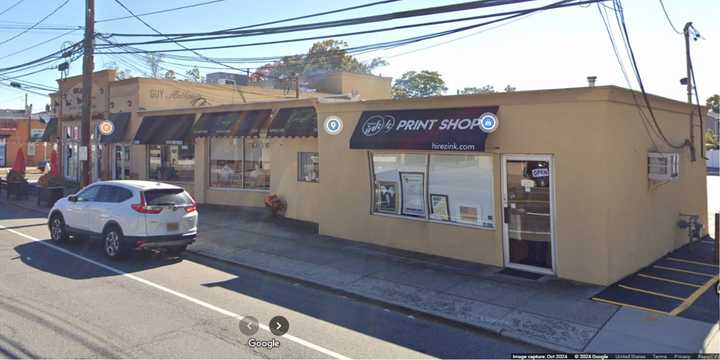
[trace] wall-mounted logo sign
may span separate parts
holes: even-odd
[[[101,135],[107,136],[111,135],[114,131],[115,129],[114,125],[111,121],[105,120],[100,123],[98,127]]]
[[[498,119],[496,115],[492,113],[485,113],[480,116],[480,122],[481,128],[484,132],[488,133],[492,133],[497,129],[498,125]]]
[[[336,116],[328,116],[324,122],[324,128],[326,132],[331,135],[337,135],[341,133],[343,129],[343,123],[340,117]]]
[[[367,111],[363,113],[353,133],[350,143],[350,149],[397,149],[481,152],[485,150],[485,140],[489,133],[495,130],[498,126],[497,115],[498,106],[489,107],[474,107],[450,108],[376,111]]]

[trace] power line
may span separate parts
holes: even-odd
[[[659,0],[661,6],[667,20],[673,31],[678,34],[682,35],[684,33],[682,32],[677,30],[677,29],[673,23],[667,11],[663,2],[663,0]]]
[[[662,140],[670,147],[676,149],[681,149],[690,144],[687,139],[680,145],[676,145],[670,142],[669,140],[663,132],[655,116],[650,103],[649,98],[645,90],[637,63],[628,33],[624,18],[623,8],[620,0],[614,0],[616,10],[615,15],[621,25],[621,33],[630,56],[631,63],[647,108],[653,123]]]
[[[13,4],[1,12],[0,11],[0,15],[2,15],[11,10],[17,6],[25,0],[19,0]]]
[[[172,8],[161,10],[154,11],[145,13],[137,14],[137,16],[145,16],[158,14],[181,10],[196,7],[207,5],[211,4],[226,1],[224,0],[211,0],[213,1],[208,1],[200,3],[193,4]],[[97,23],[115,21],[120,20],[129,19],[134,17],[134,14],[129,16],[125,16],[103,19],[94,21]]]
[[[47,15],[31,26],[17,34],[5,40],[1,41],[0,40],[0,45],[2,45],[15,39],[21,36],[34,28],[39,25],[48,18],[52,16],[69,2],[69,0],[66,0],[62,3],[51,12]]]
[[[602,11],[606,11],[598,2],[597,7],[611,43],[613,51],[626,83],[631,93],[634,102],[640,116],[641,121],[648,137],[654,146],[657,148],[657,145],[652,134],[651,129],[654,129],[650,123],[650,120],[646,117],[644,112],[637,99],[630,80],[622,60],[619,53],[615,42],[613,33],[607,20],[605,19],[607,14]]]
[[[79,29],[75,29],[68,31],[57,36],[53,37],[49,39],[35,44],[25,48],[6,55],[0,57],[0,59],[4,59],[24,52],[33,49],[50,42],[68,35],[72,33],[77,31]]]
[[[169,49],[153,50],[135,49],[130,52],[154,53],[158,53],[199,50],[207,50],[246,47],[276,44],[324,39],[338,37],[359,35],[403,29],[441,24],[508,15],[510,15],[500,19],[462,27],[411,38],[400,40],[400,42],[406,41],[415,42],[427,39],[467,30],[528,14],[537,11],[553,9],[563,7],[596,2],[605,0],[591,0],[576,2],[572,2],[573,0],[564,0],[541,7],[475,16],[457,19],[452,19],[415,24],[397,26],[385,28],[360,31],[336,34],[332,34],[299,38],[240,44],[213,46],[189,48],[188,50],[180,49]],[[128,51],[122,52],[107,51],[98,53],[102,54],[125,53]],[[129,44],[121,43],[115,46],[126,46]]]

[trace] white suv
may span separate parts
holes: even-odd
[[[120,180],[96,182],[82,189],[76,194],[57,200],[49,214],[49,227],[52,240],[58,242],[66,241],[70,236],[97,238],[102,240],[106,256],[113,258],[121,258],[127,256],[131,250],[156,249],[165,249],[169,253],[178,255],[185,250],[188,245],[195,241],[197,234],[198,214],[195,201],[183,188],[169,184],[147,181]]]

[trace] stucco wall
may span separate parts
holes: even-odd
[[[676,225],[680,213],[700,215],[700,222],[707,218],[707,194],[705,164],[698,153],[697,161],[691,163],[688,148],[679,150],[670,148],[655,134],[653,144],[645,131],[635,105],[618,100],[609,104],[607,115],[603,122],[612,133],[607,148],[608,160],[613,166],[607,177],[610,191],[607,195],[607,236],[610,254],[609,261],[609,281],[614,282],[626,275],[641,268],[688,241],[687,230],[679,229]],[[652,99],[654,113],[664,133],[673,144],[682,144],[689,135],[688,115],[687,106]],[[668,183],[650,182],[647,178],[647,151],[676,152],[680,154],[680,179]],[[701,139],[699,129],[696,128],[695,140]]]
[[[318,215],[320,204],[319,194],[324,185],[323,178],[332,181],[334,175],[330,172],[324,177],[321,169],[319,183],[297,181],[298,163],[298,152],[318,152],[318,138],[276,138],[271,141],[271,157],[272,161],[271,172],[271,192],[278,195],[287,202],[287,207],[285,216],[300,220],[318,222]],[[322,168],[323,161],[321,156],[320,164]]]

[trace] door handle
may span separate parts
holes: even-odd
[[[508,207],[504,207],[503,211],[504,213],[503,219],[505,224],[510,224],[510,215],[511,209]]]

